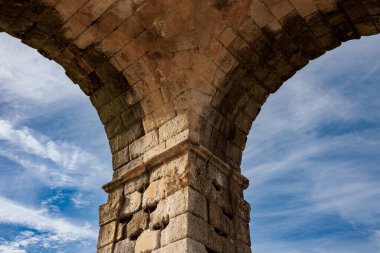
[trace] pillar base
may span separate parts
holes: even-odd
[[[170,147],[166,147],[154,156],[150,155],[148,150],[143,157],[137,158],[115,172],[114,179],[103,187],[109,195],[108,202],[100,207],[100,229],[98,245],[98,253],[145,252],[159,253],[184,252],[246,253],[250,252],[249,219],[250,207],[243,197],[243,191],[248,185],[248,180],[242,176],[237,170],[233,169],[202,146],[195,144],[187,137]]]

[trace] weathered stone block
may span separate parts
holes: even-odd
[[[128,239],[126,239],[122,241],[117,242],[115,246],[114,253],[133,253],[134,251],[136,242],[135,241],[131,241]]]
[[[126,225],[125,223],[120,223],[120,221],[117,227],[116,237],[116,241],[120,241],[124,239],[124,237]]]
[[[159,141],[162,142],[172,137],[186,129],[189,125],[188,116],[187,114],[180,114],[174,118],[169,121],[165,124],[159,128]]]
[[[174,242],[162,248],[152,251],[152,253],[207,253],[207,250],[206,250],[204,245],[198,242],[188,238]]]
[[[99,234],[97,247],[100,248],[101,248],[112,243],[114,240],[114,234],[115,236],[117,222],[115,221],[114,221],[107,224],[101,226],[100,229]]]
[[[236,234],[238,235],[238,239],[245,243],[247,245],[251,245],[249,227],[249,223],[241,219],[236,217],[234,221],[235,225]]]
[[[147,253],[160,247],[160,235],[161,231],[157,230],[158,231],[146,230],[139,236],[139,237],[136,242],[135,251],[135,253]]]
[[[129,217],[141,209],[142,199],[142,193],[136,191],[136,192],[130,194],[125,197],[124,205],[121,211],[120,216],[123,217]]]
[[[143,174],[134,179],[127,182],[126,183],[124,187],[124,194],[127,195],[132,193],[136,191],[142,192],[148,187],[149,183],[149,177],[147,173],[146,173],[144,174]]]
[[[113,169],[115,170],[120,167],[129,162],[129,151],[128,147],[127,147],[116,153],[112,156]]]
[[[205,243],[207,242],[207,222],[195,216],[190,213],[186,213],[170,219],[168,226],[162,231],[161,236],[161,246],[165,246],[171,243],[185,238],[189,238]]]
[[[138,237],[142,232],[148,228],[149,218],[149,214],[141,210],[141,211],[134,214],[131,220],[127,225],[127,234],[126,232],[127,238],[134,239]]]
[[[219,207],[216,203],[210,202],[209,205],[209,211],[210,223],[216,230],[219,234],[224,235],[228,235],[231,237],[235,236],[234,235],[234,223],[230,214],[224,212],[221,207]]]
[[[156,131],[151,131],[141,138],[132,143],[129,148],[130,156],[131,160],[136,158],[141,155],[148,150],[152,148],[158,144],[158,137]]]
[[[159,201],[163,198],[164,198],[165,192],[165,187],[162,180],[158,180],[151,183],[150,184],[143,194],[143,197],[142,206],[145,210],[145,208],[155,207]]]
[[[117,219],[117,215],[121,206],[121,203],[123,194],[123,190],[122,188],[118,188],[109,194],[108,202],[104,204],[99,207],[99,224],[101,225],[109,222],[113,220]]]
[[[97,253],[112,253],[112,244],[111,244],[109,245],[108,245],[104,247],[97,249]]]
[[[197,216],[202,218],[203,220],[207,220],[207,205],[205,196],[190,187],[186,187],[169,196],[165,199],[160,201],[156,209],[150,216],[150,228],[161,228],[169,222],[169,218],[173,218],[179,215],[184,213],[189,212]]]

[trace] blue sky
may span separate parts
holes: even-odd
[[[380,252],[380,106],[379,99],[380,63],[380,36],[350,42],[314,61],[288,81],[275,95],[271,96],[254,123],[243,159],[242,171],[251,181],[246,197],[252,205],[252,240],[254,253],[305,253],[367,253]],[[63,70],[56,64],[45,59],[34,50],[22,45],[19,41],[4,34],[0,35],[0,253],[45,252],[95,252],[98,207],[107,198],[100,186],[111,178],[111,158],[105,134],[95,111],[86,97],[65,75]]]

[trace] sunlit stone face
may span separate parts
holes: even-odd
[[[97,247],[99,252],[108,252],[127,247],[136,252],[251,252],[249,205],[244,199],[243,191],[248,187],[248,181],[241,173],[242,155],[251,126],[269,95],[277,91],[283,83],[314,59],[339,46],[342,42],[379,33],[379,5],[378,1],[351,1],[239,0],[233,1],[169,0],[114,0],[100,1],[39,0],[25,1],[0,2],[0,29],[23,41],[63,67],[67,76],[88,96],[99,117],[109,142],[109,149],[88,151],[76,143],[70,144],[49,137],[51,126],[40,130],[41,134],[32,139],[27,136],[35,133],[31,124],[24,128],[15,122],[2,121],[7,142],[12,142],[11,133],[21,140],[12,144],[28,142],[23,148],[28,152],[49,160],[54,173],[44,167],[37,167],[50,176],[46,181],[55,187],[70,186],[73,191],[97,184],[102,180],[106,152],[112,152],[113,179],[102,188],[109,194],[108,199],[100,208],[100,227]],[[180,212],[162,217],[162,221],[150,224],[151,216],[160,207],[167,201],[175,194],[189,188],[198,192],[208,214],[200,217],[196,210],[196,200],[186,193],[178,204]],[[91,143],[95,140],[91,135],[78,134],[78,139]],[[75,99],[70,97],[58,105],[74,105]],[[66,174],[54,169],[57,163],[68,169]],[[79,192],[72,202],[80,204],[84,195]],[[32,92],[37,100],[43,93]],[[50,95],[51,102],[59,97]],[[316,109],[325,101],[321,100]],[[55,175],[60,180],[53,181]]]

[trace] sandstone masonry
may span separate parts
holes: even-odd
[[[28,0],[0,0],[0,30],[10,34],[62,66],[70,78],[89,96],[105,128],[113,158],[112,166],[114,171],[112,181],[104,186],[109,200],[99,208],[99,229],[98,253],[135,252],[148,253],[251,253],[249,230],[250,205],[244,200],[243,190],[248,187],[248,182],[240,173],[241,157],[251,125],[270,94],[275,92],[282,84],[310,61],[337,47],[344,41],[380,33],[380,0]]]

